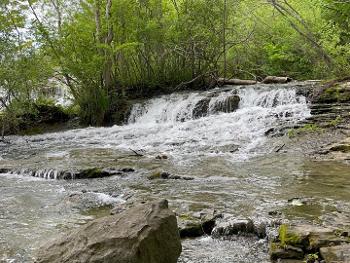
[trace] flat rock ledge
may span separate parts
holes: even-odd
[[[97,219],[50,242],[39,249],[35,262],[42,263],[95,262],[94,263],[100,262],[109,263],[115,262],[122,263],[176,263],[182,251],[180,236],[178,230],[176,218],[173,212],[169,210],[167,200],[162,200],[133,207],[116,215],[109,216]]]
[[[300,262],[315,263],[313,262],[335,263],[333,262],[342,263],[350,263],[350,246],[349,229],[337,229],[311,225],[304,225],[294,226],[282,224],[279,229],[279,233],[278,237],[270,242],[270,255],[272,260],[275,261],[288,262],[288,260],[300,260]]]

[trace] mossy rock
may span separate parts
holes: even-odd
[[[102,169],[98,168],[93,168],[89,169],[83,170],[78,173],[75,174],[75,179],[88,179],[99,178],[108,177],[114,175],[114,174]]]
[[[350,145],[348,144],[338,144],[340,145],[336,145],[330,148],[330,151],[336,152],[349,153],[350,151]]]
[[[337,83],[332,86],[324,88],[320,90],[320,94],[313,99],[314,102],[319,103],[340,103],[349,102],[350,100],[350,88],[348,83]]]
[[[296,247],[303,248],[307,247],[309,243],[308,239],[308,235],[307,232],[299,231],[297,231],[299,230],[294,228],[294,229],[284,224],[280,226],[279,232],[279,236],[280,244],[282,247],[287,246],[291,246]]]

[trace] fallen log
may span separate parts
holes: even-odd
[[[283,84],[288,83],[292,81],[293,81],[293,79],[288,77],[283,77],[271,76],[267,76],[262,82],[262,83],[267,84]]]
[[[259,83],[255,80],[249,80],[235,79],[231,79],[219,78],[218,81],[219,84],[224,85],[253,85]]]

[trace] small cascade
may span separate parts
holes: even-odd
[[[63,180],[68,180],[75,179],[75,173],[73,172],[65,171],[61,171],[54,169],[40,169],[36,170],[26,169],[1,169],[0,173],[4,173],[16,175],[27,176],[35,177],[44,179]]]
[[[93,168],[74,171],[61,170],[53,169],[40,169],[36,170],[28,169],[14,169],[0,168],[0,174],[9,174],[35,177],[44,179],[63,180],[86,179],[99,178],[108,177],[116,175],[125,175],[134,172],[134,168],[112,169],[107,169]]]
[[[305,97],[296,94],[296,90],[292,88],[255,88],[243,88],[233,89],[226,91],[215,90],[210,92],[194,93],[174,94],[150,100],[146,102],[134,105],[129,118],[129,123],[155,123],[182,122],[221,113],[230,113],[240,109],[244,109],[257,107],[275,109],[280,108],[282,112],[286,106],[299,105],[303,105],[303,109],[307,109]]]

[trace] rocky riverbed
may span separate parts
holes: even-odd
[[[348,156],[348,118],[346,114],[347,101],[317,101],[314,82],[281,85],[259,85],[246,88],[229,87],[206,92],[182,93],[159,97],[135,106],[130,116],[128,125],[105,128],[91,128],[33,136],[15,136],[8,138],[10,144],[1,144],[1,161],[0,188],[2,199],[0,206],[0,260],[11,262],[30,262],[35,251],[49,239],[64,231],[71,230],[96,218],[123,211],[127,208],[144,202],[166,198],[177,217],[183,248],[179,262],[269,262],[277,257],[271,249],[271,243],[281,256],[291,245],[299,258],[314,254],[327,258],[327,252],[336,254],[343,249],[350,217],[350,194]],[[309,243],[300,245],[288,243],[288,233],[301,226],[310,228],[304,233],[315,233],[315,229],[335,234],[331,237],[343,239],[341,243],[328,243],[320,248],[309,250],[311,234],[302,237]]]

